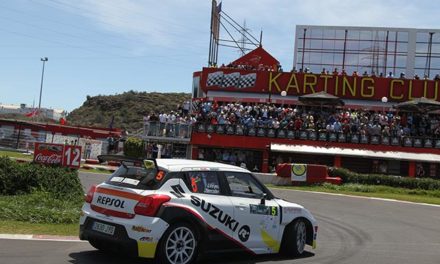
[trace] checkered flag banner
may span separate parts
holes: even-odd
[[[239,72],[233,72],[235,73],[225,74],[224,75],[222,86],[223,88],[230,87],[237,87],[239,82],[240,74]]]
[[[242,75],[240,76],[238,88],[244,88],[251,87],[255,86],[256,78],[256,73],[249,73],[251,74]]]
[[[221,86],[222,84],[224,73],[221,71],[216,71],[218,72],[209,73],[208,75],[207,82],[207,86]]]

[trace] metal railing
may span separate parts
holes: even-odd
[[[309,130],[293,130],[269,128],[248,127],[241,125],[216,125],[199,123],[195,125],[194,130],[201,133],[214,133],[228,135],[233,135],[276,138],[305,140],[322,141],[333,142],[362,144],[383,145],[427,148],[440,148],[440,138],[408,136],[392,136],[370,135],[362,135],[358,133],[344,133]]]
[[[144,131],[143,136],[146,137],[150,136],[155,137],[162,137],[183,138],[190,138],[192,129],[191,125],[187,124],[175,124],[155,122],[148,122],[144,124]]]

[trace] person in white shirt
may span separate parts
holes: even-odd
[[[164,135],[165,131],[165,128],[168,116],[166,115],[168,114],[162,113],[159,116],[160,128],[159,133],[160,135]]]

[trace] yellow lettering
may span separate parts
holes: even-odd
[[[361,95],[364,99],[365,98],[373,97],[375,92],[374,79],[372,78],[362,78],[361,81]],[[367,86],[366,82],[370,82],[372,84],[368,86]],[[368,93],[365,92],[368,91]]]
[[[435,81],[435,93],[434,100],[438,100],[438,85],[439,81]]]
[[[286,88],[286,92],[288,92],[290,88],[294,88],[295,89],[297,94],[300,94],[300,90],[299,89],[297,80],[296,75],[297,74],[292,73],[290,79]],[[292,83],[293,80],[293,85]]]
[[[315,90],[313,86],[315,86],[317,82],[317,77],[316,75],[308,74],[304,74],[304,80],[303,89],[303,93],[306,94],[306,88],[308,85],[309,89],[310,87],[311,93],[315,93]],[[314,80],[312,82],[308,82],[307,79],[309,77],[310,77]]]
[[[412,96],[412,92],[413,84],[412,80],[409,80],[409,85],[408,89],[409,91],[408,96],[408,100],[412,100],[416,98]]]
[[[331,75],[319,75],[321,76],[319,77],[324,79],[324,91],[327,92],[327,82],[328,84],[327,80],[333,78],[333,76]]]
[[[353,88],[351,85],[347,77],[345,75],[343,78],[343,93],[344,97],[346,93],[346,88],[347,86],[349,90],[351,95],[354,96],[356,96],[356,78],[354,78]]]
[[[402,99],[403,97],[403,93],[400,94],[400,96],[394,94],[394,84],[397,83],[401,84],[402,86],[404,85],[404,81],[402,80],[394,79],[391,81],[390,88],[390,95],[389,95],[391,99]]]
[[[338,95],[339,91],[338,93],[339,88],[338,85],[339,79],[337,75],[336,77],[334,91],[335,95]]]
[[[428,85],[428,80],[424,80],[424,95],[422,95],[426,98],[434,100],[437,100],[438,92],[438,81],[435,81],[434,93],[434,97],[432,98],[428,98],[428,87],[427,83]]]
[[[279,85],[276,80],[279,76],[281,76],[282,73],[278,73],[275,77],[271,76],[273,75],[273,72],[269,72],[269,92],[273,91],[272,90],[272,84],[274,84],[274,85],[278,91],[279,93],[281,90],[281,89]]]

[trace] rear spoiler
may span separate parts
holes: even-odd
[[[143,167],[150,168],[153,164],[155,168],[158,169],[158,165],[157,164],[156,159],[145,159],[133,157],[130,157],[122,155],[100,155],[96,158],[98,158],[99,163],[101,163],[109,161],[126,162],[140,163],[141,164],[145,166]]]

